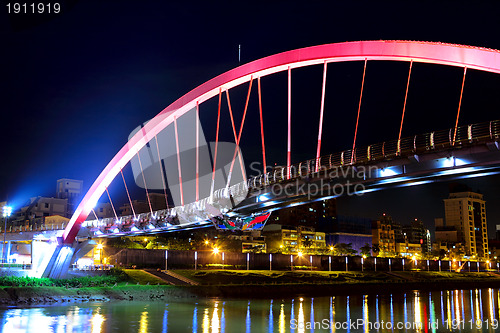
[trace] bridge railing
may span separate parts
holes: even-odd
[[[274,184],[295,179],[299,177],[312,176],[318,172],[342,167],[372,163],[381,160],[388,160],[408,157],[414,155],[419,155],[438,150],[457,149],[477,144],[500,140],[500,119],[487,122],[480,123],[441,130],[395,140],[387,141],[363,147],[357,147],[354,152],[348,150],[323,156],[318,159],[312,159],[291,165],[289,169],[283,166],[279,166],[264,174],[249,178],[246,184],[249,190],[262,188]]]
[[[25,232],[34,231],[41,231],[60,230],[64,230],[66,226],[65,222],[59,224],[41,225],[39,226],[35,224],[33,225],[8,226],[6,230],[7,233]],[[4,229],[0,226],[0,233],[3,233]]]

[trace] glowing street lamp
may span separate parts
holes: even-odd
[[[218,254],[219,253],[219,249],[216,247],[214,247],[212,251],[213,251],[213,254]]]
[[[292,272],[293,270],[293,255],[290,255],[291,270]]]
[[[269,266],[270,264],[269,269],[271,272],[272,268],[272,254],[269,254]]]
[[[102,265],[103,261],[103,245],[102,243],[98,243],[96,247],[98,251],[99,257],[99,264]]]
[[[165,269],[167,272],[168,268],[168,250],[166,250],[165,253]]]
[[[364,270],[364,260],[366,257],[364,254],[361,258],[362,269],[362,273]]]
[[[7,221],[10,216],[12,212],[12,207],[10,206],[3,206],[4,227],[4,237],[2,251],[2,261],[5,262],[6,262],[6,254],[5,250],[6,242],[6,237]]]

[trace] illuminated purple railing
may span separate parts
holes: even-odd
[[[247,184],[249,190],[260,189],[270,185],[295,179],[301,177],[318,175],[317,170],[322,172],[345,166],[367,164],[376,162],[408,157],[446,149],[458,149],[477,144],[500,140],[500,119],[488,122],[456,127],[456,135],[454,128],[432,132],[380,143],[363,147],[356,148],[353,155],[352,149],[320,157],[319,159],[312,159],[289,166],[290,178],[287,178],[287,167],[275,167],[270,172],[248,179]]]

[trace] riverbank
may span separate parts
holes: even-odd
[[[385,294],[416,290],[441,290],[495,288],[500,288],[500,275],[493,272],[468,273],[442,272],[364,272],[272,271],[205,270],[178,270],[174,272],[199,285],[173,286],[146,272],[139,270],[126,270],[127,280],[110,286],[87,286],[83,287],[59,286],[0,286],[0,305],[10,306],[80,302],[137,301],[170,301],[178,299],[221,297],[226,298],[287,298],[301,296],[349,295],[360,294]]]

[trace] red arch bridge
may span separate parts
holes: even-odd
[[[349,194],[361,194],[389,187],[425,184],[440,179],[452,179],[499,173],[500,167],[499,141],[500,135],[500,120],[494,120],[481,123],[464,125],[460,123],[461,104],[467,70],[473,70],[500,73],[500,51],[460,45],[425,42],[397,41],[360,41],[322,45],[289,51],[250,62],[211,79],[180,98],[138,129],[102,171],[80,203],[58,242],[47,248],[48,253],[35,266],[35,274],[57,278],[63,276],[69,267],[88,247],[88,242],[79,242],[79,238],[120,236],[130,234],[153,233],[201,227],[211,223],[221,229],[249,230],[262,228],[273,210],[309,202]],[[413,63],[429,63],[463,68],[463,76],[458,107],[448,129],[402,137],[407,97]],[[362,106],[364,84],[367,62],[376,60],[403,61],[409,64],[408,78],[399,129],[393,140],[362,147],[357,145],[358,127]],[[349,150],[327,155],[321,152],[328,63],[348,61],[364,61],[356,121],[353,125],[353,143]],[[292,69],[314,65],[323,67],[323,75],[317,141],[310,160],[292,164],[292,104],[291,91]],[[266,152],[261,84],[261,78],[281,72],[287,73],[287,110],[286,165],[269,167],[266,162]],[[251,92],[256,87],[258,94],[258,111],[262,156],[261,175],[247,178],[240,146]],[[122,170],[129,162],[134,172],[135,181],[144,188],[150,209],[148,213],[136,214]],[[217,115],[216,142],[209,145],[203,142],[203,135],[199,117],[200,109],[211,100],[218,100]],[[133,213],[128,216],[117,216],[108,188],[115,178],[122,181]],[[240,125],[235,123],[229,90],[244,84],[249,84]],[[87,220],[97,202],[105,192],[115,212],[115,218]],[[227,102],[234,144],[219,142],[221,106]],[[161,183],[167,209],[153,211],[149,193],[153,183]],[[166,178],[170,195],[174,200],[174,208],[168,205]],[[195,116],[191,127],[185,127],[190,114]],[[170,159],[166,157],[169,147],[173,152]],[[205,160],[213,160],[207,168]],[[192,142],[186,149],[185,142]],[[167,146],[159,142],[171,142]]]

